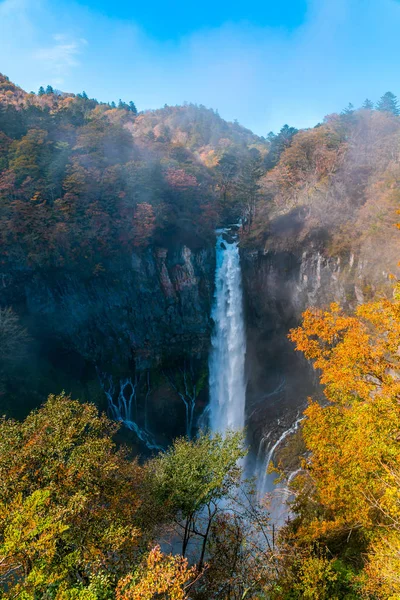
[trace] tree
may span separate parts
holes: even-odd
[[[236,188],[242,207],[242,214],[244,217],[244,224],[250,228],[255,215],[257,203],[260,193],[261,188],[259,181],[264,171],[262,158],[260,153],[256,148],[252,148],[249,152],[247,157],[242,161],[241,168]]]
[[[136,571],[134,575],[130,575],[119,582],[116,592],[116,600],[156,600],[156,598],[171,598],[171,600],[184,600],[188,599],[187,591],[198,577],[197,571],[195,567],[189,567],[187,559],[181,556],[166,555],[162,553],[159,546],[155,546],[150,552],[146,558]]]
[[[148,496],[155,507],[154,514],[163,513],[166,522],[174,522],[176,526],[176,534],[180,534],[182,541],[182,556],[185,558],[190,540],[196,539],[198,543],[198,570],[202,569],[212,525],[220,510],[219,502],[240,485],[241,469],[237,462],[245,456],[242,433],[229,432],[224,439],[220,434],[211,437],[203,433],[196,439],[191,441],[183,438],[175,440],[171,448],[151,461],[146,466]]]
[[[99,416],[94,405],[83,405],[63,395],[50,397],[44,406],[34,411],[22,422],[3,419],[0,424],[0,579],[6,598],[22,595],[26,598],[46,597],[51,590],[54,597],[61,598],[63,592],[81,587],[88,587],[95,578],[108,571],[114,578],[123,576],[136,566],[135,557],[139,544],[139,531],[135,517],[139,503],[138,493],[141,483],[141,470],[135,461],[127,460],[123,452],[116,450],[112,438],[118,427],[104,416]]]
[[[397,98],[393,93],[389,91],[384,94],[379,101],[377,105],[377,110],[381,112],[387,112],[399,117],[400,111]]]
[[[353,114],[354,112],[354,105],[351,103],[349,103],[341,113],[344,116],[348,116]]]
[[[38,91],[38,95],[41,96],[45,94],[45,91],[43,86],[40,86],[39,90]]]
[[[129,109],[133,114],[137,115],[137,110],[136,106],[133,101],[130,101],[129,104]]]
[[[29,177],[33,186],[38,187],[38,182],[43,176],[50,157],[50,148],[47,140],[48,136],[48,132],[40,129],[30,129],[26,134],[18,140],[15,140],[10,147],[9,162],[10,169],[16,174],[16,183],[20,184]]]
[[[279,161],[280,157],[284,150],[290,146],[293,138],[298,132],[297,128],[292,127],[287,124],[285,124],[277,135],[272,132],[268,133],[267,139],[270,143],[270,149],[265,161],[267,170],[273,168]]]
[[[221,196],[222,206],[223,210],[227,208],[228,201],[233,199],[234,193],[235,183],[239,170],[238,160],[236,155],[229,152],[224,152],[220,157],[216,166],[215,169],[218,181],[218,186]]]
[[[130,110],[130,108],[128,104],[124,102],[120,99],[119,100],[118,105],[118,109]]]
[[[363,109],[368,110],[373,110],[374,106],[374,103],[370,100],[367,97],[364,102],[362,106]]]
[[[144,248],[148,246],[155,229],[155,216],[153,207],[147,203],[140,203],[136,206],[133,221],[133,245],[138,248]]]
[[[50,85],[48,85],[46,89],[45,94],[49,95],[50,94],[54,94],[54,90],[52,86]]]
[[[355,114],[354,105],[350,102],[342,111],[340,114],[341,121],[345,124],[345,128],[343,134],[346,138],[347,136],[346,130],[355,123]]]
[[[400,360],[398,351],[400,344],[400,299],[397,286],[393,300],[383,299],[359,306],[352,317],[345,315],[338,305],[332,304],[329,310],[308,310],[303,316],[302,326],[292,331],[290,337],[320,372],[328,405],[322,406],[315,402],[310,402],[303,427],[303,435],[309,457],[304,463],[305,476],[300,478],[297,485],[298,495],[294,505],[299,521],[291,531],[301,544],[307,539],[320,542],[342,554],[345,561],[350,552],[349,545],[358,553],[359,570],[364,566],[363,578],[365,591],[377,598],[397,597],[400,592],[400,582],[398,578],[398,550],[400,546],[400,453],[399,442],[400,420]],[[349,542],[352,532],[354,541]]]

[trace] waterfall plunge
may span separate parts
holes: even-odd
[[[246,339],[245,334],[240,260],[238,244],[232,237],[230,230],[220,230],[217,240],[216,251],[217,260],[215,280],[215,290],[212,317],[215,324],[211,342],[212,346],[209,361],[209,373],[210,403],[208,408],[209,424],[212,431],[222,433],[228,430],[241,430],[245,424],[245,397],[246,393],[245,370]],[[293,425],[283,432],[279,439],[269,447],[265,438],[261,441],[255,472],[257,483],[258,499],[262,500],[266,494],[270,493],[270,503],[271,523],[278,527],[282,526],[290,515],[286,503],[291,493],[286,486],[273,484],[276,476],[268,473],[268,468],[278,447],[298,428],[301,418],[298,418]],[[282,383],[267,397],[281,392],[286,384]],[[298,469],[289,476],[289,482],[299,471]],[[228,232],[230,241],[223,238]]]
[[[243,303],[240,259],[237,241],[226,241],[223,234],[230,230],[219,230],[217,239],[216,250],[217,262],[215,280],[215,291],[212,317],[215,324],[211,342],[212,346],[209,362],[210,404],[209,409],[211,431],[223,433],[227,430],[238,430],[243,429],[245,422],[245,395],[246,389],[244,368],[245,364],[246,343],[243,313]]]

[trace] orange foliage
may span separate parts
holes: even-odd
[[[190,582],[196,578],[196,567],[189,568],[187,559],[179,555],[166,555],[162,553],[159,546],[155,546],[150,552],[142,565],[134,575],[130,575],[119,582],[116,592],[116,596],[117,600],[154,600],[161,597],[167,600],[186,600],[188,597],[187,592]]]
[[[193,176],[187,173],[182,169],[173,169],[171,168],[167,170],[166,177],[167,182],[174,188],[183,188],[194,187],[198,185],[196,177]]]
[[[332,512],[328,521],[314,521],[307,528],[312,535],[320,535],[335,527],[371,526],[376,520],[386,519],[388,514],[395,515],[400,508],[400,489],[393,485],[392,472],[400,470],[400,449],[398,445],[400,426],[400,358],[398,350],[400,346],[400,300],[382,300],[358,306],[354,316],[345,316],[337,304],[332,304],[329,311],[309,310],[304,313],[302,326],[290,332],[290,338],[321,373],[320,379],[327,399],[331,404],[324,407],[312,401],[305,413],[307,418],[303,427],[303,434],[306,445],[312,454],[306,466],[315,484],[319,501]]]

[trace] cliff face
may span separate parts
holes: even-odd
[[[323,246],[310,243],[294,251],[242,251],[242,264],[247,327],[247,366],[248,386],[247,390],[248,428],[251,433],[255,447],[266,431],[280,432],[293,422],[305,405],[308,395],[318,395],[318,386],[316,374],[302,356],[296,353],[292,344],[287,338],[289,329],[297,325],[304,310],[310,306],[324,307],[335,301],[350,309],[374,296],[379,291],[390,293],[390,284],[387,271],[371,270],[371,264],[351,253],[344,257],[328,257],[324,252]]]
[[[112,265],[111,270],[85,281],[73,275],[63,274],[41,276],[37,274],[27,281],[24,286],[27,310],[41,326],[48,329],[86,359],[99,364],[120,364],[134,360],[140,369],[159,362],[167,350],[169,354],[204,352],[208,345],[209,331],[209,318],[213,276],[213,255],[211,251],[203,250],[193,253],[188,247],[184,246],[172,251],[162,248],[149,249],[141,254],[132,254],[131,263],[124,265]]]
[[[193,395],[197,413],[206,401],[203,397],[211,327],[210,318],[214,279],[215,259],[213,248],[192,251],[186,246],[179,246],[172,249],[156,247],[132,254],[130,262],[111,264],[95,277],[83,279],[76,273],[62,272],[16,272],[4,274],[2,280],[2,299],[17,306],[33,338],[41,341],[30,346],[30,363],[35,364],[36,376],[30,381],[30,390],[37,402],[50,392],[45,381],[48,371],[57,372],[61,386],[87,400],[94,401],[105,407],[111,379],[113,388],[113,400],[117,402],[123,381],[130,380],[135,388],[134,395],[135,414],[122,415],[163,434],[162,439],[185,432],[185,400]]]

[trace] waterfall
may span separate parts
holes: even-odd
[[[211,316],[214,322],[214,330],[211,342],[212,346],[209,361],[209,376],[210,398],[209,413],[211,431],[222,433],[227,430],[238,430],[243,429],[245,422],[245,396],[246,388],[244,367],[245,363],[246,344],[244,323],[241,272],[238,242],[230,230],[219,230],[216,247],[216,259],[215,290],[213,307]]]
[[[147,419],[147,394],[145,406],[144,427],[139,426],[137,422],[137,401],[136,394],[138,382],[136,376],[133,382],[131,378],[120,379],[119,384],[115,385],[113,377],[104,373],[97,369],[99,380],[108,402],[108,410],[111,417],[116,421],[122,422],[126,428],[134,432],[142,443],[151,451],[164,451],[163,447],[157,444],[152,433],[148,430]]]
[[[268,438],[261,439],[258,455],[257,482],[257,488],[259,497],[261,498],[268,492],[273,491],[274,487],[273,481],[275,480],[276,475],[267,473],[276,451],[281,445],[285,439],[296,432],[303,418],[304,417],[299,417],[293,424],[292,426],[285,430],[274,444],[269,448],[267,454],[264,449],[264,445]]]
[[[284,431],[274,444],[266,445],[270,435],[269,434],[261,440],[257,460],[256,470],[257,488],[257,496],[260,501],[268,495],[268,507],[271,522],[278,529],[285,524],[291,515],[287,502],[290,497],[290,490],[287,486],[292,480],[302,469],[300,468],[290,473],[286,482],[275,484],[276,474],[267,472],[273,460],[276,451],[284,442],[287,438],[296,432],[304,417],[299,417],[289,428]]]

